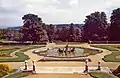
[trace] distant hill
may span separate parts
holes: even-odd
[[[20,26],[17,26],[13,27],[9,27],[6,29],[18,30],[22,27]]]
[[[56,28],[69,27],[71,25],[69,24],[52,24],[56,26]],[[18,26],[14,27],[8,27],[7,29],[19,30],[21,27],[22,26]],[[74,27],[81,28],[79,29],[83,28],[84,24],[74,24]]]

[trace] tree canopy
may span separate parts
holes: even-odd
[[[110,40],[115,41],[120,41],[120,35],[119,37],[120,29],[120,8],[116,8],[118,9],[113,10],[111,17],[111,18],[110,22],[111,20],[110,33]]]
[[[107,26],[107,21],[106,14],[103,12],[96,12],[92,13],[90,15],[86,16],[84,28],[84,40],[90,41],[89,40],[95,41],[106,40],[108,39],[107,30],[108,24]]]
[[[23,33],[22,41],[32,41],[36,43],[37,42],[43,41],[47,41],[48,39],[47,33],[46,30],[43,29],[42,24],[43,26],[42,19],[36,15],[32,14],[27,14],[23,16],[22,19],[24,24],[22,28],[20,30],[21,33]]]

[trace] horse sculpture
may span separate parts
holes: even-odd
[[[66,45],[64,52],[66,57],[68,54],[67,53],[68,49],[68,45]]]
[[[68,51],[68,45],[66,45],[65,50],[63,49],[62,51],[59,47],[58,52],[58,54],[63,56],[65,56],[63,55],[67,56],[69,55],[67,54],[72,55],[70,54],[75,55],[75,47],[74,47]]]
[[[75,54],[75,48],[74,46],[71,50],[71,52],[74,56]]]
[[[58,52],[58,53],[61,57],[62,54],[63,57],[64,50],[61,50],[59,47]]]

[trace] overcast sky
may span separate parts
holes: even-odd
[[[70,22],[77,23],[83,23],[84,19],[85,21],[85,16],[95,11],[105,11],[109,18],[109,16],[113,9],[120,7],[120,0],[0,0],[0,26],[17,26],[22,25],[22,21],[21,17],[25,14],[29,13],[33,13],[39,15],[45,23],[49,24],[51,23],[55,24],[66,23],[72,23]]]

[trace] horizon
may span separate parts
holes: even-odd
[[[13,0],[0,0],[0,27],[8,27],[17,26],[21,26],[23,25],[22,21],[22,16],[29,13],[37,14],[38,16],[42,18],[43,22],[45,22],[47,24],[67,24],[72,23],[83,24],[86,16],[96,11],[102,12],[102,11],[106,13],[108,21],[109,22],[112,11],[113,10],[120,7],[119,2],[120,4],[120,1],[118,0],[91,0],[91,2],[90,2],[86,0],[48,0],[17,0],[19,1]]]

